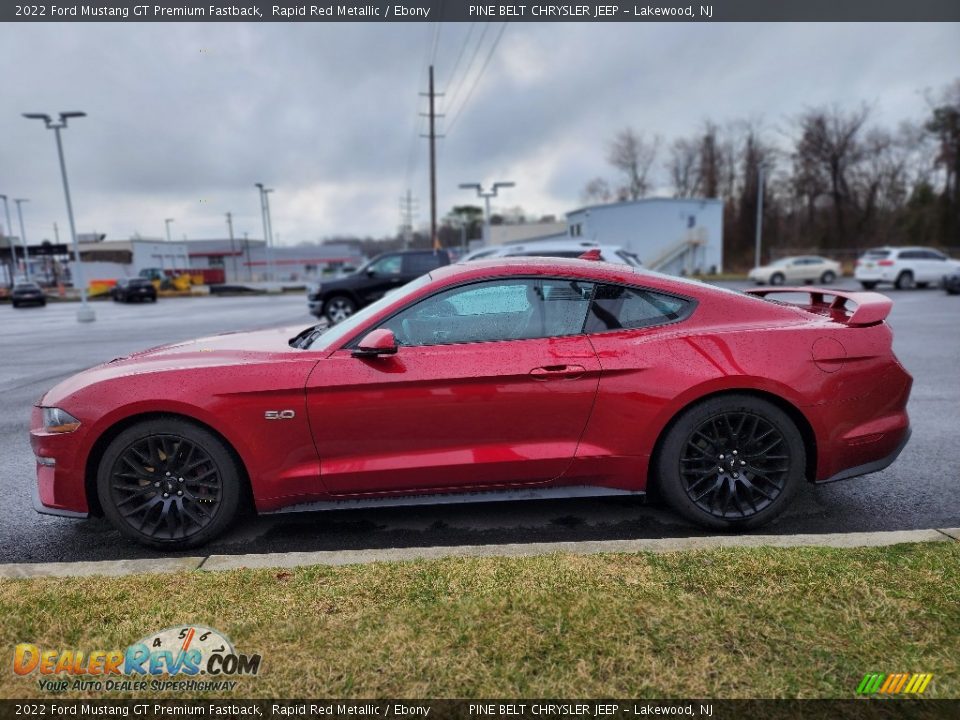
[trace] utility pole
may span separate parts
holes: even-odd
[[[169,244],[171,241],[170,225],[174,220],[174,218],[168,218],[164,219],[165,227],[166,240]]]
[[[250,250],[248,232],[245,231],[243,235],[244,251],[244,255],[247,268],[247,273],[248,281],[253,282],[252,267],[250,256]]]
[[[429,99],[429,112],[427,116],[429,120],[429,134],[426,136],[429,140],[430,176],[431,230],[431,242],[434,250],[440,249],[440,245],[437,230],[436,185],[436,152],[435,147],[437,136],[435,129],[435,121],[438,116],[435,112],[435,101],[436,95],[434,85],[434,67],[430,64],[429,71],[429,90],[426,94]]]
[[[274,254],[274,234],[272,228],[272,219],[269,201],[269,194],[274,190],[270,188],[265,188],[263,192],[264,196],[265,210],[267,222],[267,229],[269,237],[268,247],[269,249],[269,256],[270,277],[271,281],[276,281],[276,260]]]
[[[25,278],[29,283],[30,277],[28,247],[24,226],[22,211],[22,203],[30,201],[27,199],[14,199],[17,209],[19,220],[21,239],[21,243],[23,248],[24,266],[24,274]]]
[[[59,233],[58,226],[56,221],[53,222],[53,227],[55,238],[55,243],[59,245]]]
[[[755,267],[760,267],[761,255],[762,219],[763,207],[764,183],[764,173],[762,165],[758,165],[758,179],[757,202],[756,234],[755,245]]]
[[[403,237],[404,249],[409,249],[412,241],[413,231],[413,220],[416,213],[416,201],[412,196],[412,191],[408,189],[404,197],[400,197],[401,233]]]
[[[232,212],[226,212],[226,218],[228,227],[231,251],[233,270],[233,281],[235,282],[239,280],[237,268],[236,252],[235,248],[233,224],[232,223]]]

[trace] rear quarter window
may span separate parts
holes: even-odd
[[[602,285],[597,288],[587,319],[585,333],[596,333],[619,329],[635,329],[670,323],[686,318],[692,310],[693,303],[686,299],[647,290],[613,285]]]
[[[418,276],[429,272],[443,265],[448,265],[448,259],[445,253],[436,252],[438,253],[420,253],[403,256],[403,271],[405,275],[413,275]]]

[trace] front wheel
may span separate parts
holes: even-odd
[[[832,271],[825,271],[822,275],[820,279],[822,284],[830,284],[834,282],[836,278],[836,274]]]
[[[139,423],[123,431],[110,443],[99,464],[97,479],[98,496],[105,515],[124,536],[141,544],[156,548],[178,550],[199,546],[223,532],[236,516],[240,505],[241,487],[240,470],[228,447],[212,432],[185,420],[175,419],[157,419]]]
[[[785,509],[805,477],[805,452],[803,440],[794,423],[784,411],[768,401],[748,395],[727,395],[704,401],[681,414],[664,440],[657,462],[659,488],[667,502],[680,514],[698,524],[711,528],[732,530],[754,528],[771,521]]]
[[[770,285],[775,286],[779,286],[784,284],[785,280],[785,276],[781,273],[778,272],[773,274],[770,278]]]
[[[335,296],[327,301],[324,305],[323,313],[329,321],[331,325],[336,324],[345,320],[353,314],[357,309],[356,304],[351,298],[344,296]]]

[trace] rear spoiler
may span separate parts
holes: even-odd
[[[867,292],[845,291],[811,287],[750,288],[744,292],[763,298],[768,295],[782,293],[795,293],[808,294],[810,298],[810,306],[797,306],[834,317],[850,326],[868,326],[883,322],[889,314],[893,303],[889,298],[879,293]],[[848,311],[847,302],[855,304],[856,308],[847,316]],[[826,302],[826,297],[834,298],[831,302]],[[837,317],[842,313],[844,317]]]

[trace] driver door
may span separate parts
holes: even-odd
[[[321,477],[326,490],[337,495],[477,489],[547,483],[561,476],[571,463],[595,401],[600,371],[599,360],[582,332],[592,290],[591,284],[567,280],[506,278],[479,282],[448,290],[415,303],[381,324],[398,338],[397,354],[368,358],[354,357],[349,346],[320,361],[307,382],[308,412],[321,462]]]

